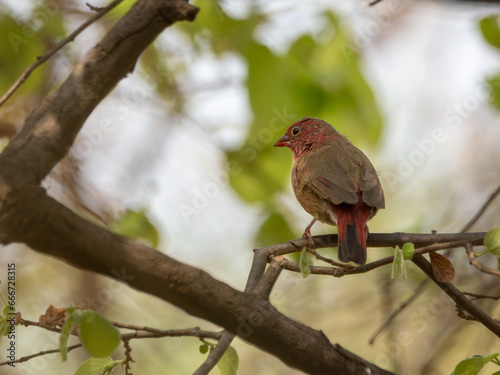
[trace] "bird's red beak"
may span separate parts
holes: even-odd
[[[291,146],[290,139],[286,134],[277,140],[277,142],[273,145],[276,147],[289,147]]]

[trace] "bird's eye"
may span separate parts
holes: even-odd
[[[300,133],[301,129],[301,128],[297,126],[293,128],[291,132],[292,136],[296,136]]]

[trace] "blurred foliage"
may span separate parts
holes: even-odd
[[[480,20],[479,25],[482,33],[487,42],[492,46],[500,49],[500,30],[498,22],[498,15],[493,15],[484,18]]]
[[[360,141],[375,143],[380,135],[382,124],[373,93],[361,74],[357,52],[349,50],[350,36],[334,13],[328,12],[323,15],[323,29],[314,35],[298,35],[284,52],[275,51],[257,38],[257,33],[270,19],[255,5],[250,5],[249,15],[240,19],[231,16],[214,0],[200,0],[195,3],[202,9],[195,22],[176,24],[176,29],[186,37],[192,49],[201,56],[208,53],[220,58],[228,54],[239,56],[246,65],[248,98],[253,117],[249,124],[245,142],[236,149],[226,151],[227,157],[238,172],[229,175],[231,185],[241,198],[250,203],[261,205],[265,218],[255,240],[262,245],[283,241],[295,237],[293,228],[276,199],[276,195],[284,192],[289,186],[292,157],[288,151],[272,148],[274,143],[292,123],[306,116],[313,116],[325,119],[356,143]],[[0,58],[0,90],[4,92],[25,69],[65,35],[63,12],[43,4],[33,10],[34,20],[23,24],[6,13],[0,16],[0,47],[3,52]],[[188,68],[182,59],[168,59],[159,43],[154,43],[144,53],[139,63],[139,72],[149,87],[159,93],[170,112],[178,113],[183,111],[186,103],[185,94],[177,82]],[[158,240],[157,231],[143,213],[131,211],[114,224],[115,232],[134,238],[140,238],[155,246]],[[52,69],[56,69],[52,60],[35,71],[16,95],[31,95],[47,88]],[[132,6],[133,1],[126,1],[103,18],[102,23],[109,27]]]
[[[227,151],[228,161],[239,166],[238,173],[230,174],[231,187],[248,203],[260,203],[268,215],[258,234],[258,243],[268,244],[295,237],[276,199],[276,194],[283,193],[290,183],[291,154],[287,151],[274,149],[273,144],[291,124],[306,116],[318,117],[326,120],[356,143],[362,139],[367,142],[375,143],[380,135],[382,124],[373,93],[361,74],[358,56],[353,50],[346,54],[350,38],[348,32],[343,28],[336,15],[330,12],[324,14],[324,25],[318,36],[302,35],[292,42],[288,50],[282,53],[273,50],[255,38],[256,31],[266,23],[266,17],[255,6],[245,19],[235,19],[230,16],[212,0],[201,0],[196,3],[203,9],[195,23],[181,25],[197,49],[202,50],[208,47],[216,57],[228,52],[239,56],[246,62],[248,96],[253,118],[249,125],[246,140],[238,149]]]
[[[484,38],[490,45],[494,47],[498,50],[500,49],[500,29],[499,20],[497,15],[493,15],[484,18],[479,21],[479,27]],[[489,91],[490,91],[490,102],[494,108],[500,109],[500,72],[496,74],[491,76],[486,79],[486,83]]]
[[[36,62],[37,57],[46,53],[47,45],[54,43],[64,34],[64,29],[61,16],[55,15],[51,18],[46,27],[37,28],[36,23],[19,24],[17,20],[11,17],[7,14],[0,14],[0,49],[2,52],[0,55],[0,92],[3,94],[12,85],[28,66]],[[29,80],[24,83],[19,90],[18,94],[28,95],[39,90],[47,83],[48,73],[48,68],[45,64],[33,72]]]
[[[111,226],[112,231],[117,234],[123,235],[135,240],[139,240],[144,242],[153,247],[158,247],[159,237],[158,232],[156,228],[149,219],[145,210],[134,211],[132,210],[127,210],[124,214],[119,217]]]

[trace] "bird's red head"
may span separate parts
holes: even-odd
[[[276,147],[289,147],[294,155],[294,159],[296,159],[308,151],[342,137],[331,125],[321,119],[309,117],[305,117],[290,126],[285,133],[274,145]]]

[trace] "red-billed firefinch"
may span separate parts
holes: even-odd
[[[366,264],[366,222],[375,215],[378,210],[385,207],[384,194],[375,169],[367,157],[347,139],[326,122],[317,118],[306,117],[290,126],[286,132],[274,145],[278,147],[289,147],[294,155],[294,164],[292,172],[292,186],[297,199],[304,209],[315,218],[306,228],[304,234],[312,242],[310,229],[316,220],[338,227],[338,256],[340,261],[345,262],[352,261],[359,264]]]

